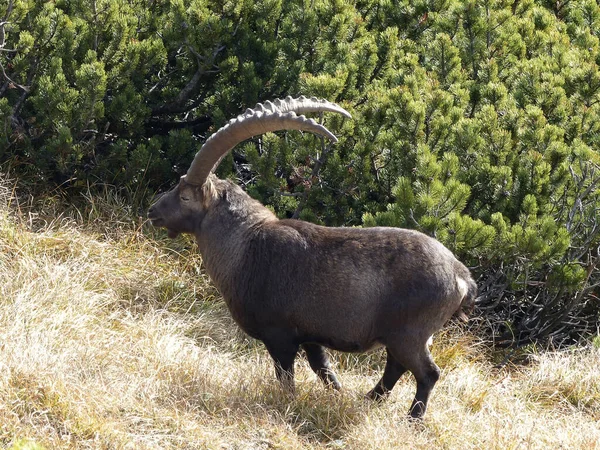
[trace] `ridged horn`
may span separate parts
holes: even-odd
[[[205,182],[207,177],[218,165],[221,159],[236,145],[256,135],[281,130],[298,130],[307,131],[324,136],[337,143],[337,138],[325,127],[302,115],[298,116],[295,112],[317,112],[326,111],[337,112],[349,118],[349,113],[342,108],[325,100],[309,99],[303,96],[296,99],[288,97],[284,100],[277,100],[263,104],[259,103],[252,109],[247,109],[245,113],[236,117],[208,138],[196,155],[189,168],[185,178],[187,183],[201,185]]]
[[[351,118],[350,113],[338,105],[323,99],[319,99],[315,97],[308,98],[304,96],[301,96],[295,99],[289,96],[284,99],[277,99],[272,102],[268,101],[263,104],[259,103],[256,105],[255,110],[270,111],[272,112],[278,110],[283,113],[292,111],[299,115],[314,112],[333,112],[341,114],[347,118]]]

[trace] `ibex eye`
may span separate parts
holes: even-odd
[[[180,196],[180,198],[181,200],[186,202],[190,200],[189,197],[184,196]]]

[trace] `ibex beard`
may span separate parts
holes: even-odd
[[[382,378],[366,396],[376,400],[386,397],[404,372],[411,371],[417,382],[417,390],[409,412],[412,417],[422,417],[426,410],[428,399],[440,373],[429,352],[431,337],[454,315],[462,317],[473,308],[477,289],[468,269],[440,242],[417,231],[389,227],[359,228],[325,227],[298,220],[280,220],[268,209],[231,181],[218,179],[213,173],[220,160],[237,144],[255,135],[271,131],[291,129],[310,131],[336,141],[336,137],[323,126],[298,114],[328,111],[350,116],[344,109],[323,99],[290,98],[260,104],[234,119],[210,137],[197,154],[188,171],[176,187],[161,197],[150,209],[148,215],[153,224],[167,229],[171,238],[183,232],[195,235],[206,270],[223,297],[234,319],[247,334],[263,342],[275,363],[276,376],[288,392],[294,392],[294,361],[299,349],[303,349],[311,368],[325,384],[336,389],[341,387],[323,347],[346,352],[362,352],[378,347],[386,347],[387,361]]]

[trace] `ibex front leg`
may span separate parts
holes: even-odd
[[[270,338],[263,341],[266,347],[274,361],[276,374],[277,378],[280,382],[284,390],[291,395],[295,395],[294,372],[294,361],[299,348],[299,346],[289,339],[283,338],[281,336],[278,338]]]
[[[301,345],[304,349],[311,368],[324,383],[328,386],[330,386],[337,390],[341,389],[341,385],[332,369],[328,356],[323,347],[317,344],[311,343],[305,343]]]

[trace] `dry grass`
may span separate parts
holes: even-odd
[[[409,375],[401,380],[389,401],[379,406],[365,401],[362,396],[377,381],[382,365],[381,355],[334,355],[345,390],[337,394],[322,387],[303,360],[298,361],[298,396],[289,400],[278,388],[266,350],[239,332],[202,271],[199,256],[188,252],[189,241],[152,240],[124,215],[106,218],[106,211],[115,211],[113,202],[90,199],[90,209],[76,220],[63,217],[39,227],[11,212],[11,188],[0,182],[0,429],[0,447],[12,449],[291,449],[324,448],[371,449],[401,448],[493,449],[600,448],[600,350],[594,346],[569,352],[539,353],[528,367],[494,370],[481,343],[459,330],[446,330],[435,338],[433,352],[444,373],[433,394],[428,415],[422,423],[411,423],[405,416],[416,386]]]

